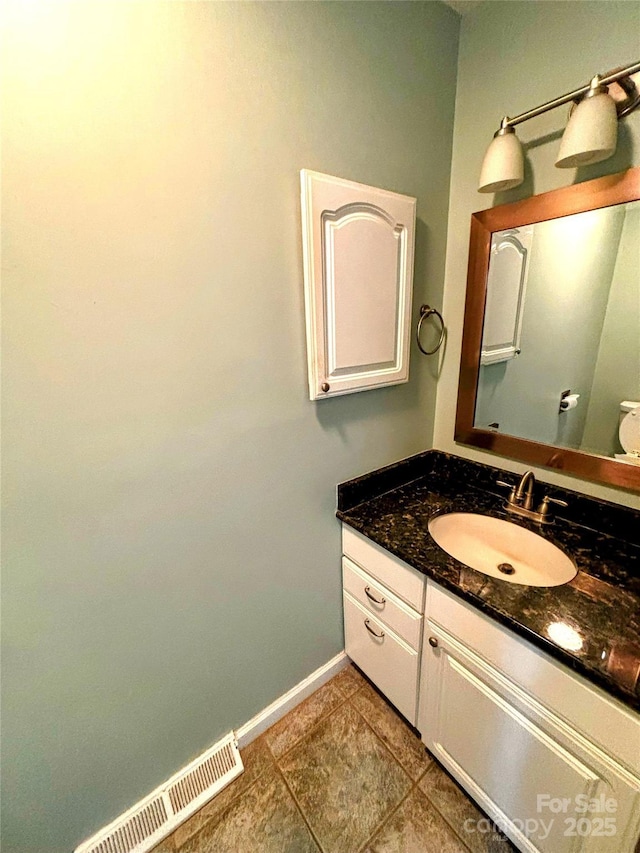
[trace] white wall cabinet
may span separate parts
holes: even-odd
[[[309,389],[312,400],[406,382],[408,377],[416,202],[414,198],[307,170],[301,170],[303,256]]]

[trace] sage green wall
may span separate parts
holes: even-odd
[[[414,316],[421,302],[442,303],[459,18],[441,3],[16,3],[5,6],[4,231],[4,613],[2,850],[6,853],[62,853],[115,817],[234,726],[240,725],[343,649],[338,525],[334,517],[336,483],[431,446],[435,402],[435,367],[413,349],[409,384],[315,403],[307,400],[298,170],[308,168],[418,196]]]
[[[610,1],[577,3],[530,0],[503,2],[482,2],[462,18],[460,42],[444,300],[443,309],[448,328],[447,349],[438,386],[434,446],[488,464],[497,464],[521,473],[524,464],[458,445],[453,441],[467,265],[470,215],[476,211],[640,164],[640,110],[620,122],[617,154],[602,163],[578,170],[555,169],[554,163],[567,118],[567,110],[560,108],[523,124],[517,129],[526,151],[525,182],[519,188],[493,196],[477,194],[477,183],[484,152],[504,114],[516,115],[588,81],[592,75],[637,60],[639,52],[640,3]],[[640,498],[626,491],[605,487],[543,469],[535,471],[544,480],[630,506],[640,506]]]

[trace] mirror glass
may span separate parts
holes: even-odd
[[[637,443],[640,426],[640,167],[472,214],[464,325],[454,440],[531,464],[558,469],[580,477],[640,492],[640,448]]]
[[[492,233],[474,426],[540,442],[606,456],[632,464],[640,462],[632,446],[626,456],[619,437],[620,420],[635,401],[640,407],[640,200]]]

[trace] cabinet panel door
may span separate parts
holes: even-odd
[[[334,396],[407,381],[416,202],[414,198],[306,170],[301,171],[303,244],[309,385],[311,399]]]
[[[389,700],[411,724],[415,726],[416,716],[418,669],[419,655],[384,625],[359,605],[346,591],[344,596],[345,650],[348,656],[354,661]]]
[[[498,822],[522,851],[546,853],[596,853],[632,853],[638,831],[639,783],[560,720],[553,720],[536,702],[466,650],[432,623],[426,630],[439,641],[436,649],[424,643],[425,659],[421,688],[419,725],[424,743],[494,820]],[[580,804],[602,799],[615,801],[615,812],[580,812]]]

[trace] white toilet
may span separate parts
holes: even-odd
[[[623,401],[620,405],[620,415],[619,436],[620,444],[625,452],[613,454],[620,461],[640,466],[640,402],[628,401]]]

